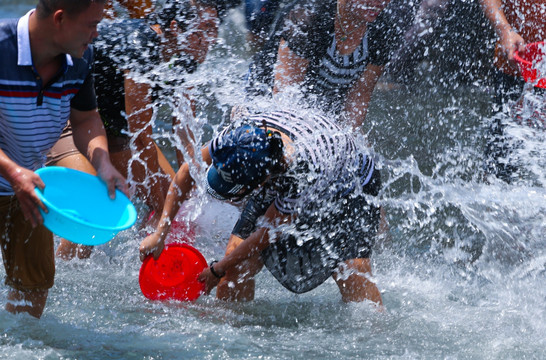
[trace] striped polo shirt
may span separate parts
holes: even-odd
[[[287,184],[283,191],[278,191],[274,185],[276,193],[275,205],[278,210],[287,214],[296,213],[307,207],[309,203],[342,197],[362,187],[370,182],[374,169],[374,160],[368,155],[368,150],[365,146],[357,144],[351,133],[342,129],[332,121],[320,115],[314,114],[305,114],[301,115],[286,111],[277,111],[266,113],[261,113],[248,116],[244,119],[259,127],[265,124],[268,128],[275,129],[287,135],[293,142],[294,153],[290,155],[290,166],[288,171],[282,175],[281,183]]]
[[[63,58],[62,68],[49,84],[43,84],[33,65],[30,43],[29,28],[29,20],[32,10],[20,19],[10,19],[0,20],[0,101],[0,148],[10,159],[23,167],[33,170],[43,166],[46,154],[58,139],[69,118],[71,107],[81,111],[96,109],[96,101],[91,73],[92,61],[92,50],[88,48],[82,59],[74,59],[67,55]],[[12,195],[13,191],[8,181],[0,175],[0,195]]]

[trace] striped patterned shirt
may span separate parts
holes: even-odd
[[[337,16],[336,1],[299,0],[280,24],[280,37],[285,40],[293,53],[309,61],[305,74],[303,85],[309,100],[321,107],[323,111],[331,113],[339,113],[343,110],[347,94],[364,72],[368,65],[385,66],[394,52],[400,45],[406,28],[413,23],[413,8],[416,2],[410,2],[406,0],[392,0],[373,22],[366,25],[366,32],[362,40],[353,52],[347,55],[342,55],[336,50],[335,27],[335,20]]]
[[[374,160],[367,155],[367,148],[356,143],[354,137],[348,132],[343,130],[332,121],[322,116],[306,114],[302,116],[292,112],[284,111],[252,114],[244,119],[258,126],[263,126],[264,122],[268,128],[275,129],[285,134],[293,141],[294,153],[289,155],[291,164],[289,170],[282,175],[283,191],[278,191],[278,186],[272,186],[276,194],[275,205],[279,211],[288,214],[297,213],[309,203],[331,199],[346,195],[367,184],[371,179],[374,169]],[[279,179],[271,181],[279,183]]]
[[[331,43],[321,60],[320,64],[317,68],[313,86],[313,93],[318,94],[323,94],[322,98],[328,103],[333,99],[345,96],[353,85],[361,76],[369,62],[368,37],[368,33],[366,33],[361,42],[351,54],[345,55],[340,54],[337,48],[337,44],[334,33],[330,39]]]
[[[91,74],[92,58],[92,50],[88,49],[82,59],[72,59],[69,55],[65,56],[62,68],[56,77],[48,84],[43,84],[33,65],[30,43],[29,24],[31,11],[19,19],[0,20],[0,101],[0,148],[11,160],[28,169],[35,170],[43,165],[46,154],[58,139],[69,118],[71,107],[83,111],[96,109],[96,102]],[[12,195],[13,191],[8,181],[0,175],[0,195]]]

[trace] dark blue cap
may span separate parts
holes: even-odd
[[[209,193],[218,198],[222,197],[227,198],[237,195],[242,189],[251,186],[255,186],[264,180],[269,173],[272,162],[270,144],[267,136],[271,136],[271,132],[267,132],[263,129],[247,125],[243,125],[212,141],[210,147],[210,151],[213,162],[207,173],[208,189]]]

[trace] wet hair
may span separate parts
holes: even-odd
[[[49,16],[59,9],[66,11],[69,15],[75,15],[80,13],[84,11],[93,3],[99,3],[103,4],[106,3],[106,0],[39,0],[36,9],[37,16],[40,18],[45,18]]]
[[[160,25],[163,30],[169,29],[172,21],[176,21],[179,29],[183,32],[187,30],[188,26],[198,15],[196,7],[192,4],[190,0],[167,0],[159,10],[150,15],[149,22]]]

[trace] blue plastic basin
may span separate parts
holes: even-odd
[[[45,184],[45,189],[41,192],[37,187],[35,190],[40,199],[48,209],[48,213],[41,211],[44,221],[44,225],[55,234],[73,242],[86,245],[98,245],[110,241],[118,232],[129,228],[135,223],[137,216],[135,207],[123,193],[116,189],[115,201],[109,198],[106,184],[96,176],[68,168],[51,166],[39,169],[36,172]]]

